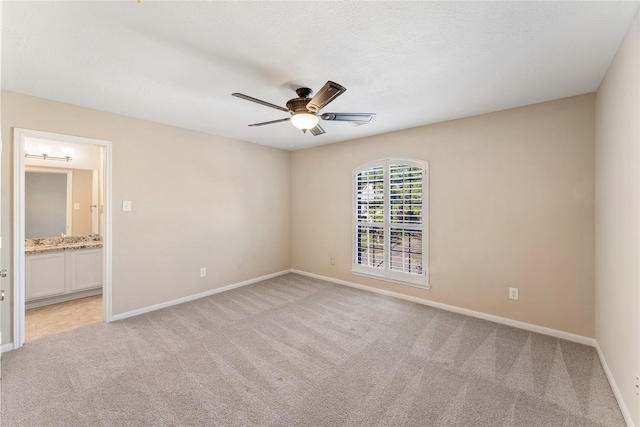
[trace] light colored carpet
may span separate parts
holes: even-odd
[[[297,275],[291,274],[119,322],[94,324],[30,342],[21,349],[3,354],[1,426],[18,426],[364,426],[624,426],[624,422],[594,349],[583,345]]]

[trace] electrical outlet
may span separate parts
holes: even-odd
[[[640,396],[640,377],[637,373],[636,375],[636,383],[635,381],[636,395],[639,396]]]
[[[206,270],[206,268],[201,268],[200,271],[200,277],[205,277],[207,273]]]
[[[244,265],[243,262],[238,262],[237,265],[237,269],[239,270],[243,269]]]
[[[336,259],[332,258],[330,260],[330,265],[335,265],[335,260]]]
[[[509,288],[509,298],[514,300],[518,300],[519,298],[519,292],[518,288]]]

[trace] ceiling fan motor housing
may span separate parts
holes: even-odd
[[[295,98],[290,100],[286,104],[286,106],[290,111],[293,114],[291,115],[304,113],[309,114],[316,114],[309,111],[306,106],[310,100],[309,98]]]

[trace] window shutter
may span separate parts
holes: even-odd
[[[422,233],[421,228],[422,222],[423,168],[404,164],[392,164],[389,168],[389,180],[390,216],[389,220],[391,224],[389,236],[389,268],[394,271],[398,271],[411,274],[422,274]]]
[[[384,220],[384,167],[380,166],[365,170],[357,174],[356,179],[357,222],[357,264],[377,268],[384,268],[384,230],[383,226]]]

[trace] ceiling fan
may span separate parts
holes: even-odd
[[[290,113],[291,117],[265,122],[251,124],[248,126],[260,126],[288,121],[305,133],[308,129],[315,136],[325,133],[324,129],[318,124],[320,118],[330,121],[344,121],[351,122],[358,125],[369,123],[376,117],[376,113],[324,113],[319,116],[320,110],[344,92],[346,88],[332,81],[328,81],[318,92],[313,98],[310,98],[313,92],[310,88],[303,87],[296,89],[298,97],[289,100],[286,104],[286,108],[239,93],[232,93],[233,96],[286,112]]]

